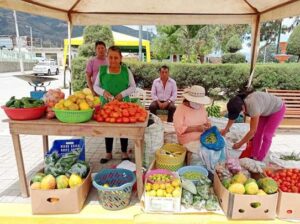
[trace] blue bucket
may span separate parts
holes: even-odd
[[[114,169],[104,169],[96,174],[93,180],[93,186],[97,189],[98,193],[99,202],[105,209],[112,210],[119,210],[124,208],[129,205],[133,186],[136,181],[135,175],[132,171],[125,169],[118,168]],[[110,186],[105,187],[106,184]]]

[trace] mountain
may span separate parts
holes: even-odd
[[[63,39],[67,38],[67,23],[63,21],[46,17],[38,16],[21,12],[17,12],[17,17],[19,29],[19,36],[30,36],[30,31],[29,26],[32,26],[33,44],[34,46],[55,47],[63,47]],[[13,15],[13,11],[0,8],[0,35],[10,35],[15,36],[15,25]],[[112,30],[118,32],[133,36],[138,38],[138,30],[133,29],[125,26],[112,26]],[[73,26],[72,37],[82,36],[84,26]],[[151,40],[155,36],[153,32],[143,31],[142,33],[143,39]]]

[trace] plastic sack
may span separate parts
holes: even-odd
[[[207,148],[203,146],[202,145],[200,152],[200,157],[204,166],[211,172],[214,172],[215,166],[220,162],[226,161],[225,148],[222,149],[218,151],[212,150]]]
[[[218,151],[224,148],[225,144],[225,142],[219,131],[216,126],[214,126],[212,127],[201,134],[200,139],[201,144],[205,147],[212,150]]]
[[[154,114],[150,114],[149,120],[151,119],[155,122],[149,126],[145,128],[144,139],[144,155],[143,166],[147,168],[149,167],[149,166],[155,158],[155,151],[163,146],[164,142],[164,128],[161,121],[159,117],[155,116]]]
[[[300,161],[292,160],[284,160],[280,158],[283,155],[291,155],[293,152],[296,156],[298,154],[297,152],[290,150],[292,151],[278,152],[272,152],[271,150],[270,157],[270,162],[274,163],[279,166],[285,168],[293,168],[300,169]]]

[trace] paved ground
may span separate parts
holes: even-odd
[[[11,138],[9,132],[7,123],[3,123],[2,120],[7,118],[2,110],[0,110],[0,182],[0,202],[5,203],[9,203],[13,202],[20,203],[30,203],[30,198],[21,198],[20,193],[17,170]],[[42,138],[39,136],[33,136],[21,135],[21,143],[26,172],[29,177],[43,167],[42,142]],[[29,95],[29,93],[33,88],[27,83],[14,77],[12,77],[18,73],[4,73],[0,75],[0,105],[2,105],[12,96],[20,97]],[[271,151],[283,151],[296,150],[300,151],[300,144],[299,131],[292,130],[290,131],[279,131],[274,138]],[[88,161],[92,164],[93,172],[96,172],[102,168],[99,163],[99,159],[105,154],[103,138],[86,138],[86,156]],[[119,139],[115,145],[114,156],[115,159],[109,162],[106,166],[111,166],[120,162],[121,155],[120,152]],[[52,82],[48,88],[57,88],[63,86],[63,75],[58,75],[58,81]],[[97,197],[94,188],[89,197],[89,202],[96,203]],[[48,138],[51,146],[53,140],[61,138],[61,137],[52,136]],[[133,145],[130,140],[129,149],[133,149]],[[69,90],[64,90],[66,94]]]

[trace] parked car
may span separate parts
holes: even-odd
[[[59,73],[59,68],[55,60],[45,60],[38,63],[38,64],[33,67],[33,73],[36,75],[42,74],[45,75],[58,75]]]

